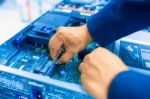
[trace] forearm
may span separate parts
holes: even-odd
[[[99,43],[100,45],[104,46],[118,39],[134,32],[150,25],[150,1],[148,0],[111,0],[111,1],[106,7],[96,14],[91,17],[88,21],[88,24],[87,22],[88,29],[93,39]]]
[[[150,99],[150,93],[149,95],[150,89],[150,76],[139,73],[135,71],[126,71],[122,72],[115,77],[110,85],[109,89],[108,98],[109,99]]]

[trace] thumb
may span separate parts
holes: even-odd
[[[62,56],[60,60],[60,64],[67,63],[72,59],[75,54],[73,51],[67,50]]]

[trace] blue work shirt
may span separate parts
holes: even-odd
[[[150,0],[111,0],[101,11],[94,15],[89,19],[87,23],[88,29],[90,33],[94,40],[98,42],[101,46],[105,46],[120,38],[125,36],[142,29],[148,27],[146,26],[150,26]],[[150,76],[134,71],[128,70],[130,71],[125,71],[118,74],[112,81],[109,87],[108,98],[109,99],[150,99]]]

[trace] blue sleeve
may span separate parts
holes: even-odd
[[[109,88],[108,99],[150,99],[150,76],[140,73],[139,73],[135,71],[126,71],[122,72],[115,77],[111,83],[111,84]]]
[[[137,31],[146,27],[150,25],[150,0],[111,0],[103,9],[96,14],[92,16],[91,17],[88,21],[87,23],[88,29],[91,35],[94,39],[96,41],[101,45],[104,46],[120,38]]]

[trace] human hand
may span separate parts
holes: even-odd
[[[88,92],[93,96],[98,99],[107,99],[108,91],[109,86],[114,77],[119,73],[123,71],[124,71],[128,70],[127,66],[115,55],[109,51],[103,48],[98,48],[96,49],[84,58],[83,62],[80,64],[80,68],[79,68],[81,72],[81,81],[83,84],[83,86],[87,92]]]
[[[74,27],[60,27],[57,31],[56,33],[49,42],[50,53],[53,60],[55,60],[58,55],[60,50],[63,44],[66,49],[65,53],[62,56],[60,60],[60,63],[68,63],[76,53],[84,49],[88,44],[88,43],[92,41],[92,38],[89,33],[86,25],[82,25],[84,26]]]

